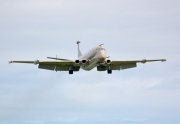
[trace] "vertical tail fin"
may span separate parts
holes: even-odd
[[[82,57],[82,54],[80,50],[79,45],[80,41],[77,41],[78,47],[78,59],[81,55]]]

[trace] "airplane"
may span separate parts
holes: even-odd
[[[52,59],[56,61],[41,61],[37,60],[33,61],[21,61],[13,60],[8,63],[23,63],[39,65],[38,66],[39,69],[43,69],[55,71],[69,71],[69,74],[73,74],[74,70],[76,72],[80,70],[81,67],[84,70],[89,71],[96,67],[97,69],[97,71],[107,71],[107,74],[112,74],[112,70],[120,70],[132,68],[137,67],[137,63],[143,63],[143,64],[147,62],[161,61],[163,62],[167,60],[165,59],[161,59],[145,60],[147,59],[139,60],[110,60],[109,57],[106,56],[106,50],[103,46],[103,44],[101,44],[91,49],[87,52],[84,54],[81,53],[79,45],[81,41],[77,41],[78,49],[78,59],[74,60],[64,59],[61,58],[47,57],[48,59]]]

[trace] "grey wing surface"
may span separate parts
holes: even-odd
[[[72,61],[67,60],[69,61],[42,61],[36,60],[34,61],[11,61],[8,63],[19,63],[32,64],[36,64],[34,65],[38,64],[39,65],[38,68],[41,69],[51,70],[60,71],[69,71],[70,68],[73,68],[74,71],[79,71],[80,67],[81,66],[74,63],[76,62]]]
[[[145,59],[141,60],[134,60],[120,61],[112,61],[108,64],[106,64],[107,68],[110,70],[119,70],[132,68],[137,67],[137,63],[143,63],[143,64],[147,62],[163,61],[162,62],[166,61],[166,59],[158,59],[148,60]]]

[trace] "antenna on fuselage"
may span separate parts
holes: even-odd
[[[79,41],[77,41],[78,47],[78,59],[81,55],[82,57],[82,54],[80,50],[79,45],[81,42]]]
[[[103,44],[98,45],[101,46],[105,44]]]

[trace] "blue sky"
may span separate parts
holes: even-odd
[[[180,60],[179,56],[180,36],[180,2],[177,0],[128,0],[124,1],[118,0],[59,0],[8,0],[4,1],[0,0],[0,54],[1,58],[0,65],[0,123],[5,124],[55,124],[59,123],[66,124],[93,124],[117,124],[121,123],[128,124],[157,124],[161,123],[168,124],[180,124]],[[89,72],[81,70],[73,75],[69,75],[68,72],[57,72],[42,70],[38,69],[36,65],[16,64],[8,64],[8,60],[46,60],[47,56],[55,57],[57,55],[62,58],[77,59],[77,50],[76,41],[81,40],[81,50],[84,52],[93,47],[102,43],[106,47],[108,56],[113,60],[152,59],[161,58],[165,58],[169,61],[163,63],[159,62],[143,64],[138,64],[138,68],[120,71],[113,71],[113,75],[107,75],[106,72],[97,72],[96,69]]]

